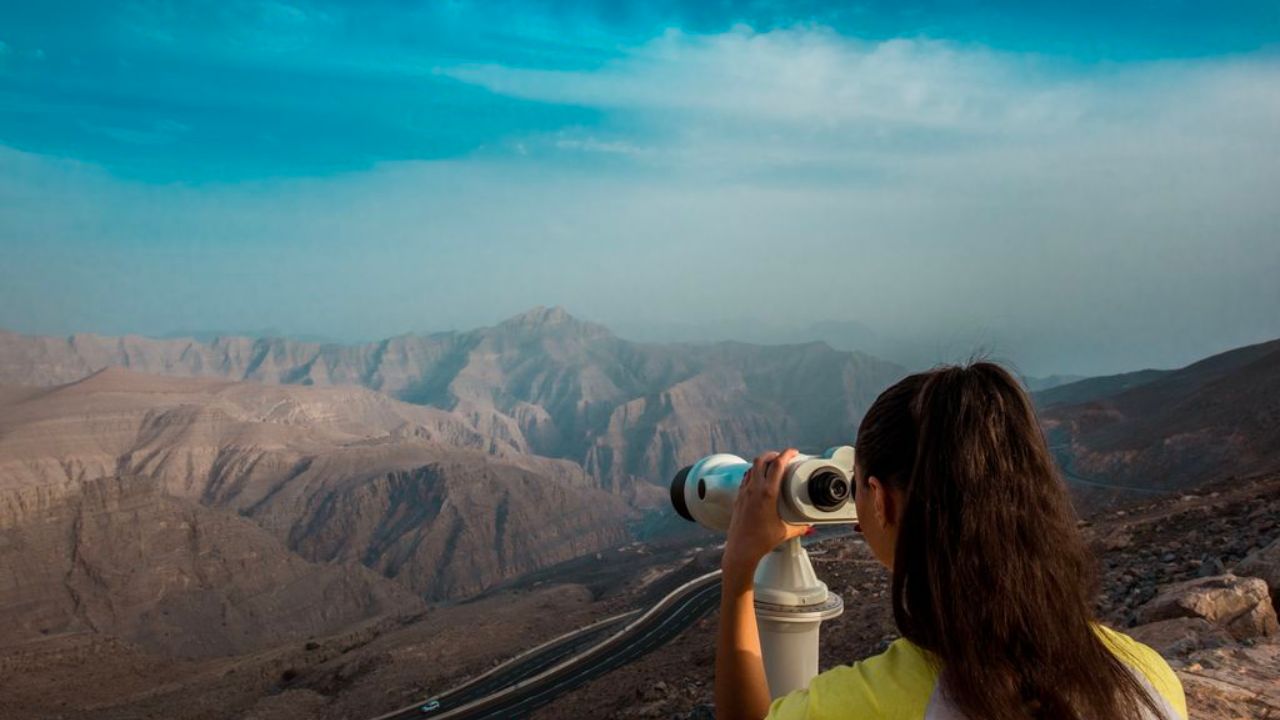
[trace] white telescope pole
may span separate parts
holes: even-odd
[[[817,578],[807,553],[797,537],[778,546],[761,561],[754,576],[755,606],[767,680],[771,698],[776,699],[794,690],[806,688],[818,671],[819,631],[821,621],[841,615],[843,608],[842,599]]]

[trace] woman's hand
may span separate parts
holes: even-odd
[[[797,454],[796,449],[788,449],[781,453],[770,452],[760,455],[746,474],[738,491],[728,531],[728,538],[722,560],[722,589],[715,676],[716,715],[719,720],[759,719],[767,715],[770,701],[753,602],[753,576],[760,559],[783,541],[805,534],[809,526],[788,524],[782,521],[777,509],[778,498],[786,467]]]
[[[757,457],[745,476],[737,494],[721,565],[727,581],[736,580],[750,582],[759,561],[776,546],[786,540],[807,534],[811,526],[788,524],[781,519],[777,507],[781,484],[788,465],[799,453],[793,447],[780,452],[767,452]]]

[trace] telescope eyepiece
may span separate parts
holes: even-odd
[[[847,503],[850,497],[850,487],[848,482],[841,473],[829,469],[816,471],[808,482],[808,493],[810,502],[821,511],[828,512],[835,511]]]

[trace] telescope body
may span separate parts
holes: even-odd
[[[787,466],[779,496],[778,511],[784,521],[795,524],[820,524],[851,523],[856,521],[856,507],[852,501],[854,450],[851,446],[838,446],[820,455],[798,455]],[[672,505],[681,516],[714,530],[727,531],[738,489],[752,464],[738,455],[720,453],[705,457],[678,472],[671,485]]]
[[[820,622],[843,613],[843,600],[818,579],[800,539],[795,537],[774,548],[758,565],[754,578],[754,605],[770,697],[775,699],[798,689],[804,689],[818,672]],[[854,448],[840,445],[820,455],[799,455],[787,466],[778,500],[779,514],[784,521],[797,524],[854,523],[857,518],[853,497]],[[678,472],[671,485],[671,502],[679,515],[713,530],[728,530],[738,490],[751,463],[733,454],[712,454]]]

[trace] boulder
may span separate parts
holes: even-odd
[[[1280,717],[1280,648],[1280,644],[1267,643],[1249,647],[1241,646],[1194,652],[1185,664],[1175,669],[1184,689],[1191,720],[1238,720]]]
[[[1201,618],[1223,628],[1238,640],[1280,634],[1280,628],[1266,582],[1258,578],[1229,574],[1186,581],[1163,587],[1152,600],[1138,608],[1136,615],[1139,625],[1177,618]]]
[[[1267,583],[1274,603],[1280,600],[1280,538],[1269,545],[1252,553],[1239,562],[1233,571],[1236,575],[1260,578]]]
[[[1155,622],[1128,629],[1126,633],[1134,639],[1147,645],[1166,657],[1186,654],[1196,650],[1216,648],[1234,644],[1233,638],[1222,628],[1200,617],[1180,617]]]

